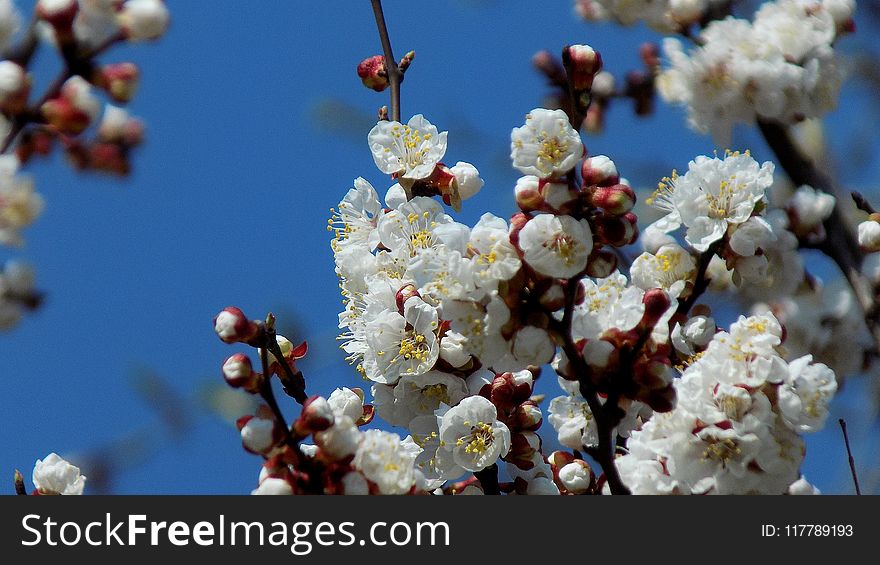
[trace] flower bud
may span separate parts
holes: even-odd
[[[598,249],[592,253],[588,263],[586,273],[593,278],[604,278],[610,275],[616,269],[618,262],[618,256],[613,252],[606,249]]]
[[[572,45],[564,48],[563,53],[563,61],[567,70],[571,84],[575,91],[585,91],[590,89],[593,83],[594,75],[598,73],[602,67],[602,60],[600,54],[591,47],[587,45]]]
[[[541,294],[539,301],[542,307],[551,312],[555,312],[563,308],[565,304],[565,293],[563,287],[559,282],[554,280],[550,286]]]
[[[124,176],[130,173],[131,166],[126,153],[120,145],[112,143],[102,143],[98,142],[91,145],[88,149],[88,162],[87,166],[95,170],[116,174]]]
[[[542,413],[536,402],[531,400],[527,400],[514,409],[511,419],[513,425],[521,430],[534,431],[538,429],[542,422]]]
[[[880,223],[871,219],[859,224],[858,229],[858,237],[859,245],[867,252],[873,252],[880,251]]]
[[[558,472],[558,470],[575,460],[571,452],[564,451],[555,451],[548,456],[547,460],[554,472]]]
[[[130,41],[154,40],[162,36],[167,29],[170,17],[167,8],[162,0],[128,0],[123,4],[118,16],[118,20],[125,36]]]
[[[38,18],[50,24],[60,36],[70,37],[74,20],[78,12],[79,4],[77,0],[38,0],[35,11]]]
[[[580,460],[575,460],[560,468],[558,472],[559,481],[565,489],[574,494],[583,494],[591,490],[595,485],[595,475],[590,466],[586,461]]]
[[[140,120],[130,117],[127,111],[121,108],[108,104],[105,109],[98,131],[98,140],[128,147],[133,147],[142,143],[144,126]]]
[[[595,98],[609,98],[613,96],[615,92],[615,80],[613,75],[609,72],[605,71],[601,71],[594,76],[592,88],[592,93]]]
[[[257,324],[249,320],[239,308],[233,307],[227,307],[214,318],[214,329],[220,339],[227,343],[246,342],[252,338],[258,330]]]
[[[403,315],[404,310],[404,306],[407,300],[413,297],[419,297],[421,296],[414,284],[406,284],[398,290],[395,296],[396,305],[400,314]]]
[[[359,63],[357,68],[357,72],[364,86],[378,92],[384,91],[390,85],[385,64],[385,58],[381,55],[376,55],[363,60]]]
[[[671,301],[667,292],[659,288],[654,288],[646,291],[643,297],[643,302],[645,306],[645,310],[640,325],[646,328],[653,327],[667,311],[671,305]]]
[[[125,62],[106,65],[97,70],[94,79],[95,84],[106,91],[114,101],[123,103],[128,102],[133,98],[138,86],[139,80],[139,68],[133,63]]]
[[[89,83],[79,76],[74,76],[67,80],[62,87],[58,96],[45,102],[41,107],[41,111],[47,122],[63,134],[77,135],[86,129],[97,116],[100,110],[100,102],[92,93]]]
[[[594,218],[591,224],[593,228],[594,237],[600,242],[616,247],[621,247],[632,243],[638,238],[638,229],[636,223],[637,219],[635,215],[629,212],[621,216],[602,215]]]
[[[635,204],[636,200],[636,196],[632,188],[624,184],[616,184],[611,186],[600,186],[593,188],[590,192],[590,198],[592,206],[604,209],[607,213],[618,216],[629,212]]]
[[[484,182],[476,168],[469,163],[463,162],[457,162],[455,166],[451,167],[449,170],[455,177],[457,183],[459,196],[461,200],[466,200],[477,194],[483,186]]]
[[[222,367],[222,373],[225,380],[231,387],[236,388],[244,387],[251,392],[255,381],[255,375],[251,361],[247,355],[241,353],[237,353],[227,358]]]
[[[535,176],[528,175],[518,179],[514,190],[516,203],[519,208],[524,212],[530,212],[542,210],[544,206],[543,198],[540,192],[540,188],[539,179]]]
[[[609,186],[619,183],[619,174],[615,164],[611,159],[603,155],[597,155],[584,159],[581,168],[581,173],[584,187],[593,186]]]
[[[30,80],[23,67],[14,62],[8,60],[0,61],[0,109],[11,114],[16,114],[22,112],[27,107],[27,99],[30,92]]]
[[[650,42],[645,42],[640,45],[639,50],[639,55],[647,69],[654,69],[660,66],[659,48],[657,44]]]
[[[249,452],[257,454],[268,454],[283,440],[283,432],[277,424],[274,418],[265,406],[261,406],[256,415],[242,417],[235,423],[241,434],[243,447]]]
[[[511,446],[505,460],[515,465],[520,469],[526,470],[532,468],[535,463],[533,456],[540,453],[541,445],[541,439],[536,433],[529,431],[515,432],[511,434]]]
[[[328,400],[320,396],[314,396],[307,399],[304,404],[300,416],[294,424],[294,431],[301,437],[305,437],[314,433],[323,431],[332,426],[335,420],[333,409]]]

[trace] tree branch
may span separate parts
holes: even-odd
[[[602,468],[612,494],[630,494],[629,489],[623,484],[614,462],[616,445],[612,436],[618,421],[614,421],[613,409],[606,409],[599,401],[596,389],[590,378],[590,371],[573,340],[571,331],[575,298],[581,277],[577,276],[568,280],[566,291],[566,300],[560,332],[564,341],[563,348],[575,373],[578,377],[581,395],[585,398],[596,422],[599,439],[599,446],[594,452],[594,457]],[[617,395],[609,395],[608,402],[616,403]]]
[[[391,120],[399,122],[401,118],[400,101],[400,93],[401,73],[398,67],[397,61],[394,57],[382,7],[381,0],[371,0],[378,31],[384,52],[385,64],[386,71],[390,87],[391,107]]]
[[[844,439],[850,469],[855,489],[856,495],[861,495],[860,487],[856,471],[855,462],[851,450],[848,436],[846,423],[844,419],[840,418],[838,422],[841,428]]]
[[[849,229],[840,205],[847,199],[835,187],[831,179],[817,168],[813,162],[802,154],[791,138],[787,127],[777,122],[758,120],[759,129],[781,165],[796,186],[807,185],[836,197],[836,203],[830,217],[823,223],[827,238],[816,247],[834,261],[849,282],[875,343],[876,349],[880,352],[880,328],[871,313],[875,310],[873,290],[860,271],[864,256],[852,231]]]

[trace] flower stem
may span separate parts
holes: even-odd
[[[384,53],[386,71],[390,87],[391,120],[399,122],[401,118],[400,103],[400,92],[401,74],[396,61],[394,57],[382,7],[381,0],[371,0],[373,10],[376,21],[377,27]]]

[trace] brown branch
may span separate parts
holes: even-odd
[[[816,247],[834,261],[848,281],[874,340],[877,350],[880,351],[880,328],[871,314],[875,309],[875,302],[871,285],[862,275],[860,271],[864,257],[859,247],[856,237],[848,227],[840,205],[845,200],[828,176],[817,168],[815,164],[801,152],[791,138],[787,127],[777,122],[758,120],[759,129],[781,165],[796,186],[807,185],[836,197],[836,203],[830,217],[823,223],[827,238]]]
[[[371,0],[373,10],[378,30],[384,53],[386,71],[390,87],[390,92],[391,120],[399,122],[401,118],[400,99],[400,86],[402,74],[394,57],[382,7],[381,0]]]
[[[845,445],[848,457],[848,461],[855,489],[856,495],[861,495],[861,492],[856,471],[855,462],[851,450],[848,436],[846,423],[844,419],[840,418],[838,422],[841,428],[845,443]]]
[[[599,444],[593,455],[602,468],[612,494],[630,494],[629,489],[623,484],[615,464],[615,442],[612,436],[620,418],[612,412],[616,407],[617,395],[610,395],[606,403],[614,402],[615,406],[611,406],[607,409],[599,402],[598,393],[590,378],[590,371],[573,340],[571,332],[575,298],[581,277],[577,276],[568,280],[565,306],[561,323],[560,333],[564,342],[563,348],[575,373],[578,377],[581,395],[585,398],[596,422]]]

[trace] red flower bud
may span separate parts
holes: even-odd
[[[380,55],[376,55],[363,60],[357,67],[357,72],[363,83],[366,87],[378,92],[385,90],[390,84],[388,79],[384,56]]]

